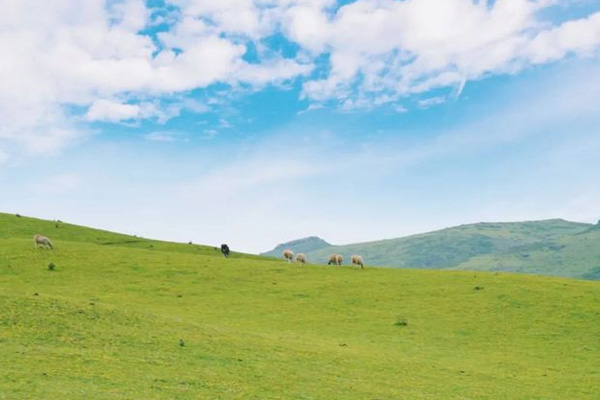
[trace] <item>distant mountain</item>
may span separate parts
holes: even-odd
[[[285,249],[289,249],[296,253],[302,252],[306,253],[310,252],[314,252],[324,248],[328,248],[333,246],[327,242],[319,237],[312,236],[304,238],[277,245],[273,250],[260,254],[264,256],[280,257]]]
[[[298,244],[291,250],[305,252],[310,263],[326,263],[328,256],[333,252],[341,253],[347,261],[352,254],[359,254],[363,256],[367,265],[400,268],[441,269],[455,269],[517,272],[591,279],[600,279],[600,222],[596,225],[566,221],[561,219],[551,220],[503,223],[482,223],[463,225],[432,232],[394,239],[352,244],[340,246],[324,245],[325,241],[317,238],[321,246],[302,246],[302,241],[294,241],[277,247],[274,251],[267,253],[279,257],[277,250],[293,243]]]

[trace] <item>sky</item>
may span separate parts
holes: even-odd
[[[593,223],[600,219],[600,0],[345,0],[85,0],[0,0],[0,173],[0,212],[17,213],[159,239],[217,245],[228,243],[233,250],[259,253],[286,241],[316,235],[336,245],[392,238],[468,223],[558,218]]]

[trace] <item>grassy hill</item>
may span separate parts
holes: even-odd
[[[39,233],[50,237],[59,251],[62,242],[74,242],[104,246],[108,249],[116,247],[122,248],[143,249],[154,251],[162,251],[179,253],[200,254],[211,256],[221,256],[220,248],[203,245],[174,243],[143,238],[136,236],[117,233],[75,225],[59,221],[49,221],[12,214],[0,213],[0,239],[18,239],[30,241],[33,249],[33,235]],[[233,258],[239,257],[260,259],[260,256],[231,252]]]
[[[237,254],[226,260],[212,247],[152,241],[74,226],[1,214],[0,235],[0,399],[362,399],[597,399],[600,351],[600,283],[538,276],[458,271],[366,269],[289,265],[282,261]],[[34,233],[48,234],[55,242],[56,250],[33,249],[31,237]],[[53,272],[46,268],[51,261],[57,266]]]
[[[462,269],[469,270],[518,272],[590,279],[600,273],[600,229],[594,225],[555,219],[553,220],[507,223],[482,223],[460,226],[402,238],[338,246],[322,247],[316,250],[296,248],[306,253],[309,260],[318,263],[325,263],[329,255],[334,252],[343,254],[347,261],[352,254],[361,254],[369,265],[402,268],[439,269]]]

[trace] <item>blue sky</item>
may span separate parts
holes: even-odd
[[[336,2],[331,0],[233,1],[211,2],[202,0],[81,2],[65,0],[49,9],[24,2],[2,4],[0,43],[12,56],[0,62],[0,177],[0,210],[82,224],[156,238],[212,244],[229,243],[233,249],[255,252],[266,251],[280,242],[315,234],[337,244],[396,237],[465,223],[560,218],[595,223],[600,217],[600,1],[568,1],[370,0]]]

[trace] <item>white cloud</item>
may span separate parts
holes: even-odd
[[[491,74],[514,72],[531,65],[553,61],[572,53],[580,55],[591,54],[600,46],[600,12],[585,18],[569,21],[557,27],[541,19],[540,12],[553,3],[545,1],[513,0],[499,0],[493,3],[464,0],[409,0],[401,2],[389,0],[360,0],[341,7],[334,16],[327,18],[327,10],[310,11],[319,15],[318,31],[310,24],[305,28],[300,24],[290,33],[290,37],[311,50],[331,54],[328,74],[322,79],[305,82],[303,95],[317,102],[335,98],[343,104],[364,99],[394,102],[399,98],[443,87],[463,87],[466,80],[480,79]],[[290,9],[295,18],[303,18],[305,11]]]
[[[325,51],[326,39],[329,35],[330,24],[325,14],[321,8],[309,5],[298,5],[290,8],[286,12],[286,18],[284,26],[284,32],[294,41],[300,44],[303,48],[316,53]]]
[[[63,0],[51,3],[32,0],[11,1],[3,0],[0,18],[0,46],[8,56],[0,58],[0,141],[36,152],[57,151],[86,133],[85,122],[100,121],[118,122],[151,118],[162,124],[185,109],[196,112],[205,112],[210,103],[185,106],[189,92],[223,82],[233,91],[249,87],[256,90],[270,84],[280,85],[300,77],[304,79],[303,96],[318,104],[337,103],[344,110],[377,107],[417,93],[425,93],[435,88],[458,88],[459,95],[465,81],[480,79],[493,74],[513,73],[529,66],[552,62],[571,55],[586,56],[595,54],[600,44],[600,12],[558,24],[543,19],[543,12],[555,2],[544,0],[498,0],[494,2],[465,0],[359,0],[340,6],[333,0],[167,0],[168,9],[150,9],[144,0]],[[265,39],[280,33],[299,45],[297,57],[286,58]],[[164,24],[156,38],[143,30],[158,23]],[[249,62],[244,56],[250,47],[256,49],[256,59]],[[324,54],[328,56],[328,64],[313,74]],[[74,118],[72,106],[82,111],[86,118]],[[165,101],[179,96],[179,102]]]
[[[245,46],[232,38],[224,37],[224,32],[257,35],[263,25],[260,14],[255,27],[253,14],[259,10],[249,1],[242,21],[229,18],[224,11],[238,3],[221,3],[213,17],[220,26],[206,25],[195,12],[210,12],[207,2],[181,2],[180,18],[159,39],[163,42],[158,46],[149,35],[139,32],[150,23],[151,14],[143,0],[109,1],[94,0],[82,2],[73,0],[41,4],[34,0],[2,2],[3,13],[0,17],[0,45],[10,57],[0,57],[0,118],[3,122],[0,132],[0,141],[22,145],[37,152],[47,150],[58,151],[85,130],[76,127],[76,121],[66,107],[73,106],[88,108],[84,120],[117,122],[155,117],[158,122],[164,122],[178,113],[185,104],[169,108],[160,98],[222,82],[234,85],[241,80],[248,84],[262,86],[271,82],[281,82],[307,72],[311,67],[288,60],[265,59],[262,65],[249,65],[241,59],[246,50]]]
[[[158,123],[163,123],[176,116],[185,108],[189,105],[190,108],[201,111],[200,107],[195,103],[186,104],[184,103],[175,103],[167,105],[162,105],[159,101],[147,102],[142,102],[138,104],[129,104],[111,100],[100,99],[93,102],[85,116],[85,120],[92,121],[123,122],[138,120],[155,118]]]
[[[86,118],[91,121],[98,121],[96,120],[116,122],[124,120],[128,120],[137,119],[140,114],[140,105],[125,104],[113,101],[105,100],[96,100],[91,105],[86,115]]]
[[[147,25],[150,14],[148,9],[146,8],[144,0],[124,0],[124,1],[112,3],[109,9],[109,19],[118,23],[122,27],[128,31],[136,32],[143,29]]]
[[[234,35],[242,35],[254,38],[259,38],[267,35],[272,31],[274,22],[270,17],[270,7],[266,9],[261,7],[261,3],[269,3],[264,1],[244,0],[222,0],[218,1],[206,0],[173,0],[171,3],[178,6],[184,19],[189,23],[200,18],[207,19],[211,21],[212,28],[206,27],[203,29],[213,29],[225,32]]]
[[[284,59],[276,59],[260,64],[253,64],[243,63],[243,67],[241,67],[237,76],[242,81],[251,82],[255,85],[264,85],[270,83],[280,83],[291,79],[298,76],[306,75],[312,71],[314,65],[301,63],[294,60]]]
[[[558,27],[539,33],[528,45],[525,51],[525,56],[533,63],[538,64],[550,62],[564,57],[568,54],[573,53],[583,56],[592,54],[600,44],[600,12],[591,15],[587,18],[566,22]]]

